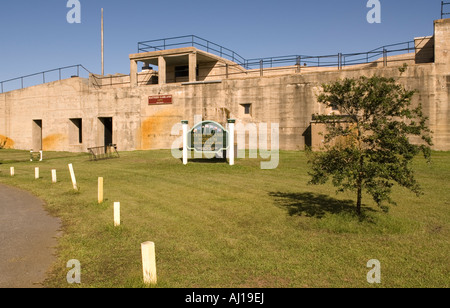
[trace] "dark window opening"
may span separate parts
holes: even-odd
[[[181,77],[189,77],[189,66],[176,66],[175,69],[175,76],[176,78]]]
[[[247,115],[251,115],[251,106],[253,105],[249,104],[244,104],[240,105],[243,107],[244,114]]]

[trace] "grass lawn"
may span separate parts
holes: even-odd
[[[182,288],[189,287],[249,287],[253,288],[292,287],[450,287],[450,152],[433,152],[432,165],[427,165],[423,158],[417,158],[414,163],[418,179],[424,190],[424,195],[419,198],[405,189],[396,188],[393,197],[399,203],[385,214],[365,195],[364,219],[360,221],[354,214],[355,203],[353,194],[336,194],[332,186],[309,186],[305,152],[281,152],[279,168],[272,170],[261,170],[258,159],[239,159],[233,168],[224,163],[194,162],[184,166],[167,151],[122,152],[119,159],[91,162],[86,154],[44,153],[44,162],[29,162],[29,152],[0,149],[0,183],[23,188],[43,199],[49,212],[62,219],[63,234],[59,239],[58,260],[51,271],[45,285],[49,287],[79,287],[66,283],[67,261],[77,259],[81,264],[81,287],[143,287],[140,244],[148,240],[156,243],[158,287]],[[381,264],[381,285],[367,283],[367,261],[377,258]],[[97,204],[97,177],[105,177],[105,203]],[[113,226],[113,202],[121,202],[121,227]],[[67,164],[73,164],[80,190],[73,191]],[[57,169],[58,183],[51,184],[51,169]],[[34,180],[34,169],[40,166],[40,180]],[[11,165],[15,167],[15,177],[8,176]]]

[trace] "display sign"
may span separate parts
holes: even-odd
[[[149,96],[148,103],[150,105],[170,104],[172,104],[172,95],[157,95],[155,96]]]
[[[217,153],[223,150],[226,150],[228,142],[228,131],[223,128],[219,123],[211,121],[203,121],[192,128],[188,133],[188,150],[194,150],[198,152]]]

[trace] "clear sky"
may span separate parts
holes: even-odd
[[[381,0],[381,24],[369,24],[365,18],[370,9],[366,7],[368,0],[318,0],[314,1],[292,0],[163,0],[81,0],[81,24],[68,24],[66,16],[70,9],[66,7],[68,0],[3,0],[0,4],[0,81],[42,71],[69,65],[82,64],[94,73],[101,73],[100,22],[101,7],[105,9],[105,74],[121,73],[129,74],[129,54],[137,52],[137,42],[168,37],[194,34],[233,50],[245,58],[253,58],[299,54],[318,55],[368,51],[384,45],[409,41],[415,37],[433,35],[433,20],[440,18],[440,0]]]

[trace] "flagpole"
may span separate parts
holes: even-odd
[[[103,11],[103,7],[101,10],[101,58],[102,72],[102,76],[104,76],[104,24]]]

